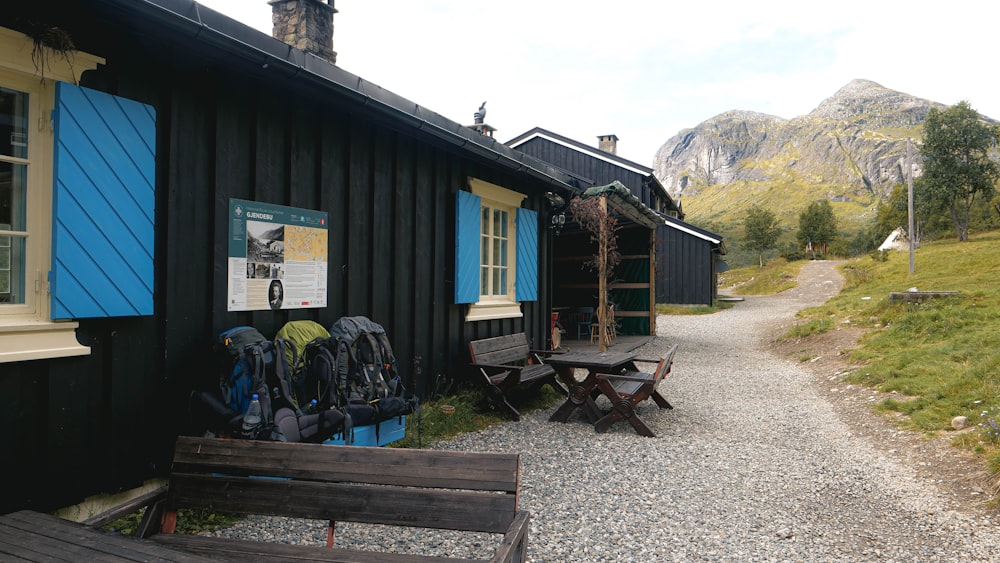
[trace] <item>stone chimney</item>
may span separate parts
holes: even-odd
[[[618,139],[616,135],[612,134],[610,135],[604,135],[598,136],[599,142],[598,148],[603,151],[613,154],[617,154],[617,143]]]
[[[272,9],[273,37],[280,40],[293,47],[327,60],[332,64],[336,64],[336,53],[333,49],[333,18],[337,11],[333,6],[334,0],[269,0]]]

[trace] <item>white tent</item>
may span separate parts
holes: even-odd
[[[908,240],[904,230],[902,227],[898,227],[888,235],[884,242],[878,247],[878,251],[895,250],[903,250],[908,248]]]

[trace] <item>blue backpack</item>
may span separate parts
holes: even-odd
[[[230,410],[239,415],[246,412],[253,394],[258,394],[262,412],[262,424],[255,435],[246,437],[260,439],[282,440],[279,430],[275,431],[274,420],[268,383],[269,375],[273,378],[273,374],[277,366],[277,351],[274,343],[265,338],[257,329],[249,326],[240,326],[226,330],[219,334],[217,343],[228,361],[220,377],[220,390],[222,401]]]

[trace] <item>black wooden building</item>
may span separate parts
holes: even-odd
[[[49,174],[30,181],[55,201],[30,199],[27,226],[11,225],[0,216],[0,232],[28,248],[23,286],[25,306],[0,301],[0,419],[5,430],[0,513],[22,508],[48,510],[78,502],[88,495],[129,489],[166,470],[174,435],[186,431],[189,390],[215,380],[210,345],[221,329],[252,324],[267,336],[292,319],[313,319],[328,327],[340,316],[364,315],[382,324],[390,335],[406,386],[424,397],[440,379],[458,379],[466,372],[468,340],[523,331],[539,346],[548,339],[552,273],[549,193],[569,198],[577,182],[568,174],[378,87],[320,58],[294,48],[188,0],[39,0],[8,3],[0,13],[0,97],[2,111],[28,118],[4,124],[18,140],[24,133],[39,150],[25,158],[12,143],[0,157],[0,167]],[[330,220],[326,307],[235,312],[227,310],[229,203],[235,199],[327,212]],[[476,308],[460,295],[459,199],[498,189],[509,196],[530,256],[518,265],[537,264],[532,275],[518,274],[516,303],[500,312]],[[95,145],[138,149],[137,162],[107,160],[106,180],[91,182],[97,191],[120,180],[125,192],[74,199],[63,183],[91,176],[68,168],[73,158],[71,94],[119,108],[128,128],[98,110],[76,129],[86,137],[106,128],[112,137]],[[53,132],[47,108],[26,110],[15,100],[39,102],[49,98],[68,104]],[[17,173],[0,177],[0,201],[16,203]],[[653,192],[641,197],[661,209],[670,204]],[[33,246],[44,232],[52,231],[51,264],[48,245]],[[38,335],[51,331],[62,344],[42,344]],[[78,222],[87,222],[94,240],[84,241]],[[138,133],[127,138],[115,133],[134,127]],[[89,209],[99,199],[101,212]]]
[[[592,147],[544,129],[536,127],[508,141],[507,145],[546,162],[570,175],[583,185],[590,186],[604,185],[617,181],[624,185],[644,204],[662,215],[663,221],[656,229],[656,302],[675,304],[712,304],[717,296],[717,276],[721,268],[726,268],[722,259],[726,252],[722,236],[686,223],[682,209],[669,195],[653,174],[652,169],[620,157],[616,153],[617,137],[613,135],[599,136],[599,147]]]

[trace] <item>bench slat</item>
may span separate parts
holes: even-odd
[[[519,384],[529,383],[535,380],[550,376],[556,373],[554,367],[548,364],[535,364],[520,369],[520,377],[517,379]],[[496,385],[502,382],[509,376],[509,371],[502,371],[489,377]]]
[[[357,551],[346,549],[258,542],[246,540],[238,540],[176,534],[158,534],[151,538],[159,543],[190,552],[226,560],[252,562],[295,562],[308,561],[366,563],[418,563],[444,562],[453,563],[470,563],[476,560],[370,551]]]
[[[531,351],[524,332],[517,335],[510,335],[470,342],[470,352],[472,363],[495,364],[513,364],[520,365],[525,363],[529,357]]]
[[[421,450],[351,446],[333,447],[319,444],[234,440],[206,440],[192,437],[178,437],[175,449],[173,471],[190,473],[218,471],[238,475],[263,475],[313,481],[404,485],[418,487],[439,487],[471,490],[516,492],[519,467],[519,454],[438,451],[431,457]]]
[[[90,561],[106,559],[144,561],[204,561],[205,558],[181,552],[167,559],[162,549],[150,542],[122,536],[101,533],[95,534],[93,529],[80,525],[78,530],[74,530],[76,524],[68,525],[55,521],[50,516],[29,511],[21,511],[6,516],[0,528],[0,542],[3,546],[3,552],[30,561]]]
[[[329,483],[234,476],[173,474],[170,481],[167,508],[191,507],[223,512],[261,514],[325,520],[360,522],[405,526],[500,533],[505,531],[516,513],[516,495],[437,489],[419,489],[391,486],[359,486],[355,484]]]
[[[524,559],[529,513],[518,509],[520,454],[359,447],[187,437],[178,437],[166,499],[153,508],[162,515],[163,530],[173,531],[179,508],[203,508],[220,512],[269,515],[330,521],[330,539],[335,521],[502,534],[503,538],[491,560],[507,562]],[[463,559],[425,557],[414,554],[393,554],[171,534],[153,534],[155,540],[216,559],[239,561],[341,561],[368,562],[467,561]]]

